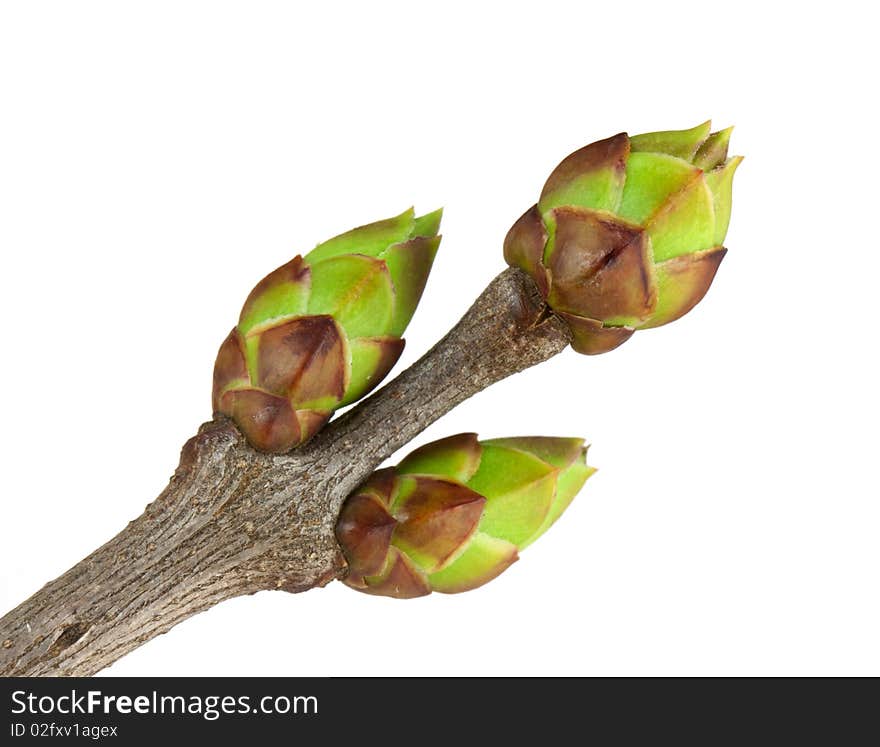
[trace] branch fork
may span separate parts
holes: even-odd
[[[221,415],[203,425],[183,447],[179,464],[167,487],[145,511],[110,541],[0,619],[0,676],[89,676],[182,621],[226,599],[270,589],[301,592],[345,576],[348,569],[333,532],[342,503],[377,466],[456,405],[495,382],[562,352],[571,340],[567,326],[548,312],[535,284],[524,272],[510,267],[492,281],[456,326],[416,363],[370,397],[334,421],[303,447],[279,456],[254,450],[231,420]]]

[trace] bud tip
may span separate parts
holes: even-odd
[[[442,218],[443,212],[443,207],[429,213],[414,219],[413,231],[412,235],[416,237],[432,237],[437,236]]]

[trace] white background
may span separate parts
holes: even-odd
[[[400,367],[424,353],[503,266],[499,245],[510,223],[534,201],[548,172],[568,151],[609,134],[691,126],[711,116],[718,127],[736,124],[732,152],[748,156],[737,174],[728,256],[708,297],[691,315],[671,326],[641,333],[612,354],[589,359],[570,352],[481,393],[427,430],[417,444],[467,429],[486,437],[535,433],[587,436],[598,472],[561,521],[498,580],[476,592],[402,602],[356,594],[339,583],[301,595],[270,592],[231,601],[180,625],[106,670],[116,675],[571,674],[880,674],[876,354],[878,305],[876,43],[866,4],[568,3],[198,3],[4,2],[0,8],[0,316],[3,320],[0,541],[0,612],[11,608],[121,529],[162,489],[177,462],[179,447],[209,415],[213,357],[251,286],[265,273],[326,237],[414,205],[422,212],[445,205],[444,241]]]

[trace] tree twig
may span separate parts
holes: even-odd
[[[183,446],[180,463],[168,486],[152,504],[113,539],[0,619],[0,676],[90,675],[189,617],[226,599],[271,588],[297,592],[323,585],[345,574],[345,563],[334,538],[334,527],[340,506],[349,493],[384,460],[453,407],[493,383],[555,355],[570,343],[566,326],[548,314],[532,281],[518,270],[508,269],[495,278],[454,328],[422,358],[393,381],[328,426],[305,447],[280,457],[252,450],[232,422],[220,417],[206,424]]]

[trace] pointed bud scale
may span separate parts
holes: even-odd
[[[354,254],[334,257],[316,263],[311,267],[312,278],[311,291],[307,311],[311,315],[330,315],[344,330],[347,336],[356,337],[384,335],[389,333],[394,309],[395,293],[388,268],[384,261],[363,255]]]
[[[430,237],[419,236],[391,247],[384,256],[395,292],[395,303],[389,331],[392,335],[400,336],[408,325],[414,313],[423,291],[440,242],[439,236]]]
[[[650,320],[642,328],[656,327],[676,320],[692,309],[704,296],[708,290],[727,250],[723,247],[708,251],[675,257],[657,265],[656,269],[657,273],[658,293],[660,300]]]
[[[345,376],[346,372],[343,334],[332,316],[301,316],[262,331],[255,370],[257,386],[267,391],[278,393],[296,402],[303,409],[330,409],[344,394],[346,387]]]
[[[568,324],[572,335],[571,346],[576,352],[587,355],[595,355],[611,351],[627,341],[635,330],[631,327],[623,326],[606,326],[600,321],[559,311],[555,311],[556,315]]]
[[[431,591],[431,587],[426,577],[406,554],[392,546],[388,551],[384,569],[377,575],[364,577],[362,586],[351,586],[368,594],[405,599],[428,595]]]
[[[441,208],[419,217],[414,218],[413,227],[411,235],[417,237],[434,237],[438,235],[443,213],[443,209]]]
[[[401,337],[421,297],[440,241],[438,234],[441,210],[417,218],[412,208],[395,217],[357,228],[328,240],[303,257],[298,256],[270,273],[253,288],[241,311],[239,323],[222,344],[215,365],[212,398],[214,411],[232,417],[255,448],[282,454],[308,440],[328,421],[336,408],[352,403],[369,392],[385,377],[400,356],[404,343]]]
[[[727,156],[732,127],[712,133],[709,121],[688,130],[656,132],[630,137],[623,133],[587,146],[566,157],[547,179],[538,202],[511,227],[504,242],[505,261],[530,275],[550,308],[571,328],[573,349],[588,355],[604,353],[624,343],[636,329],[661,326],[687,313],[706,294],[725,251],[722,246],[729,224],[733,175],[742,158]]]
[[[551,174],[544,185],[538,205],[541,212],[545,213],[552,208],[569,205],[592,205],[594,209],[612,212],[618,208],[626,178],[626,166],[630,151],[630,141],[624,132],[610,138],[585,146],[564,159]]]
[[[337,538],[351,569],[345,583],[355,589],[377,595],[410,598],[432,592],[455,593],[472,589],[492,580],[518,559],[518,552],[536,540],[557,520],[594,470],[585,464],[586,447],[581,439],[534,437],[501,439],[479,442],[475,434],[465,433],[434,442],[412,452],[397,467],[379,470],[344,503],[337,525]]]
[[[647,133],[630,137],[632,152],[664,153],[691,162],[698,150],[710,135],[711,121],[707,121],[695,127],[687,130],[666,131]]]
[[[428,576],[428,581],[431,589],[443,593],[458,593],[475,589],[494,579],[519,559],[517,546],[505,540],[493,537],[480,531],[474,537],[462,553],[453,564]]]
[[[534,205],[516,221],[507,234],[503,246],[505,260],[511,266],[520,268],[530,275],[536,283],[541,293],[545,298],[549,294],[550,286],[549,272],[544,265],[544,255],[549,236],[548,231],[541,217],[538,205]]]
[[[355,254],[376,257],[386,251],[388,247],[406,240],[414,235],[435,235],[437,230],[427,234],[414,233],[415,216],[414,209],[410,208],[399,215],[350,230],[320,244],[308,254],[309,262],[314,263],[330,258]]]
[[[482,446],[507,449],[529,454],[551,466],[560,469],[566,469],[576,463],[582,455],[585,447],[582,439],[558,437],[530,436],[532,437],[511,437],[486,440],[482,442]]]
[[[519,547],[534,535],[543,522],[554,499],[559,469],[541,459],[525,451],[484,443],[480,467],[468,484],[488,498],[484,517],[480,526],[485,533],[506,540]]]
[[[340,405],[344,406],[356,401],[370,391],[386,376],[397,361],[404,348],[404,340],[393,336],[355,338],[349,344],[351,369],[349,381]]]
[[[619,209],[617,214],[626,221],[642,226],[650,220],[658,211],[662,210],[667,201],[700,175],[698,170],[688,162],[671,155],[660,153],[637,152],[632,154],[627,164],[627,177]]]
[[[568,438],[528,437],[522,438],[496,439],[485,443],[523,451],[533,454],[548,463],[562,470],[557,481],[554,498],[542,524],[537,531],[522,547],[532,542],[544,533],[559,517],[569,505],[586,480],[596,471],[579,458],[585,448],[581,439]]]
[[[297,413],[292,407],[288,399],[258,389],[234,388],[226,392],[220,397],[218,410],[232,418],[251,443],[258,444],[266,451],[277,452],[283,451],[286,444],[301,441],[303,428]]]
[[[653,259],[656,264],[676,256],[707,250],[714,247],[715,212],[713,204],[713,196],[704,178],[696,171],[690,181],[653,213],[646,222],[646,233],[650,239]]]
[[[357,564],[350,567],[353,575],[367,576],[379,574],[385,566],[387,551],[390,544],[392,534],[397,524],[380,498],[368,492],[363,492],[352,496],[347,500],[339,517],[336,530],[341,542],[351,549],[351,556]]]
[[[649,246],[645,231],[618,221],[610,220],[595,212],[573,208],[557,208],[552,211],[555,227],[552,245],[548,243],[546,263],[551,273],[552,283],[547,302],[555,309],[594,319],[626,318],[636,323],[650,314],[656,302],[656,291],[653,276],[644,270],[649,264]]]
[[[486,502],[485,497],[456,482],[422,476],[418,477],[402,477],[399,486],[401,494],[393,507],[398,524],[394,534],[394,545],[405,553],[422,569],[429,572],[445,567],[475,533],[480,522]]]
[[[241,312],[237,329],[241,335],[248,336],[258,332],[260,327],[271,323],[278,319],[289,318],[303,314],[306,310],[310,289],[310,270],[299,255],[275,270],[260,281],[251,292],[246,300]]]
[[[713,171],[706,173],[706,181],[712,193],[715,210],[715,232],[714,243],[719,246],[723,243],[728,229],[731,211],[732,199],[732,186],[734,173],[743,159],[740,155],[727,160]]]
[[[464,433],[442,439],[421,447],[410,453],[396,468],[398,474],[417,474],[441,476],[462,483],[467,483],[479,468],[482,450],[475,433]]]
[[[733,131],[733,127],[729,127],[725,129],[711,134],[703,143],[699,148],[693,160],[694,165],[698,168],[704,171],[711,171],[724,163],[727,159],[728,149],[731,135]]]
[[[221,346],[216,359],[213,378],[212,404],[214,411],[219,411],[219,404],[221,396],[230,388],[241,388],[246,386],[249,380],[243,345],[238,329],[233,329]]]

